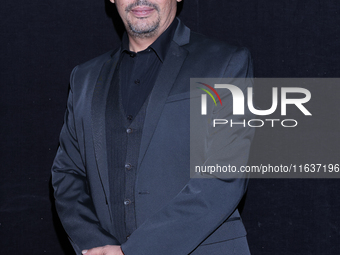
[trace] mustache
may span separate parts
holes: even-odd
[[[127,12],[129,12],[134,8],[138,6],[147,6],[153,8],[157,11],[159,12],[159,6],[153,3],[151,3],[147,0],[136,0],[135,2],[127,6],[125,10]]]

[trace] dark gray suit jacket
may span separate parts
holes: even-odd
[[[190,78],[199,77],[248,77],[252,75],[251,59],[247,50],[212,40],[192,32],[179,21],[175,35],[149,99],[144,126],[139,156],[139,162],[135,187],[135,209],[138,228],[122,246],[125,255],[169,255],[206,254],[207,248],[220,249],[229,240],[245,236],[246,232],[238,212],[237,207],[246,189],[248,179],[190,179],[189,174],[190,139],[189,124],[189,88]],[[76,252],[80,254],[81,250],[109,244],[118,244],[112,224],[109,191],[105,126],[105,110],[106,98],[116,64],[119,58],[119,49],[105,54],[76,67],[71,75],[69,96],[65,120],[60,137],[60,145],[52,169],[52,181],[58,214]],[[240,129],[225,129],[225,142],[221,148],[213,145],[205,155],[209,155],[209,161],[217,160],[222,165],[246,165],[253,131],[247,128]],[[229,107],[215,113],[214,118],[226,118],[233,113]],[[226,99],[231,96],[227,94]]]

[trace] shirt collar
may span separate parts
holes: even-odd
[[[145,51],[152,49],[156,54],[160,60],[162,62],[163,62],[166,56],[166,54],[169,48],[178,24],[178,21],[176,17],[174,20],[166,30],[157,38],[155,42],[152,43]],[[122,39],[122,48],[121,52],[126,52],[130,54],[132,53],[129,49],[129,40],[126,32],[125,32]]]

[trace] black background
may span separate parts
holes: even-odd
[[[67,240],[53,209],[50,185],[50,168],[56,151],[67,98],[69,74],[74,66],[103,53],[119,45],[119,37],[112,20],[117,20],[114,6],[107,1],[57,1],[20,0],[16,1],[3,1],[0,5],[1,106],[0,111],[1,131],[0,216],[0,252],[6,254],[72,254]],[[179,16],[192,30],[230,43],[249,47],[253,57],[256,77],[339,77],[340,39],[340,2],[336,0],[208,0],[185,0]],[[242,214],[248,233],[248,238],[252,254],[340,254],[339,226],[340,201],[338,195],[340,179],[257,179],[250,182]],[[339,163],[339,113],[338,102],[339,88],[321,87],[311,95],[317,105],[310,105],[318,115],[313,121],[315,125],[305,126],[289,133],[282,129],[258,129],[252,149],[250,164],[273,163]],[[260,103],[263,95],[257,91],[257,96]]]

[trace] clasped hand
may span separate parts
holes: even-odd
[[[84,250],[83,249],[82,254],[91,255],[124,255],[124,253],[122,251],[120,246],[118,245],[105,245],[107,246],[93,248],[88,250]]]

